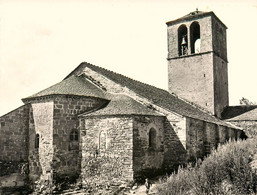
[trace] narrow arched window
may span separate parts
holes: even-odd
[[[100,153],[105,151],[107,146],[106,143],[106,133],[103,131],[101,131],[99,135],[99,149]]]
[[[152,149],[156,148],[156,130],[153,128],[151,128],[149,132],[149,148],[153,148]]]
[[[200,37],[200,26],[198,22],[193,22],[190,27],[190,36],[191,50],[191,54],[198,53],[200,52],[200,46],[201,42]]]
[[[78,141],[78,131],[75,129],[73,129],[70,134],[70,141]]]
[[[178,52],[179,56],[186,55],[188,54],[188,34],[186,25],[181,25],[178,29]]]
[[[39,134],[36,134],[35,139],[35,148],[39,148],[39,138],[40,138]]]

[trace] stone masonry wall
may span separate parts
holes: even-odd
[[[214,18],[212,20],[212,32],[213,36],[212,39],[213,49],[217,54],[219,56],[223,59],[227,61],[227,46],[226,33],[226,29],[219,21]]]
[[[30,178],[33,181],[39,179],[48,180],[50,184],[52,181],[52,164],[54,152],[53,143],[53,114],[54,102],[49,100],[49,101],[31,103],[32,106],[30,112],[30,122],[29,135],[30,139],[29,146],[29,158]],[[36,134],[40,135],[39,136],[39,148],[36,147]]]
[[[164,157],[163,168],[165,172],[170,173],[180,165],[185,164],[187,159],[186,146],[186,134],[183,133],[186,132],[186,118],[181,119],[177,118],[173,118],[172,123],[172,125],[170,121],[168,121],[172,119],[169,119],[165,118],[164,123]],[[181,137],[183,137],[183,142],[181,142]],[[177,135],[181,134],[180,137]]]
[[[144,116],[135,116],[133,124],[133,149],[133,167],[135,178],[143,178],[153,176],[159,172],[162,172],[164,156],[164,124],[163,126],[164,117]],[[152,140],[149,140],[151,135],[149,134],[153,134]],[[153,141],[152,146],[150,145],[149,141]]]
[[[223,111],[225,107],[229,105],[228,85],[228,77],[227,62],[218,56],[214,55],[213,57],[213,61],[214,83],[214,107],[216,115],[220,118]]]
[[[54,161],[54,169],[58,177],[63,177],[67,176],[76,178],[80,174],[81,156],[79,145],[80,134],[79,127],[79,122],[78,115],[87,111],[100,107],[105,101],[97,98],[87,97],[65,96],[57,96],[54,101],[54,129],[53,133],[55,154]],[[74,129],[78,132],[78,141],[74,140],[70,140],[70,135]]]
[[[91,186],[98,185],[102,186],[109,185],[118,185],[124,182],[128,182],[133,181],[133,120],[131,117],[121,116],[119,117],[103,117],[89,118],[81,119],[81,141],[82,151],[81,172],[82,182],[84,186]]]
[[[234,129],[223,126],[217,125],[202,121],[190,118],[188,118],[187,121],[187,134],[188,138],[187,141],[187,145],[188,151],[187,152],[189,161],[190,160],[194,160],[198,158],[202,158],[206,155],[210,153],[212,149],[216,149],[219,144],[223,144],[227,141],[235,139],[236,140],[240,138],[240,135],[241,131],[237,129]]]
[[[25,185],[26,179],[26,175],[28,172],[28,152],[29,118],[29,105],[24,105],[10,112],[5,115],[0,117],[0,192],[2,188],[19,187]]]
[[[257,136],[257,121],[231,121],[231,123],[237,126],[242,128],[244,131],[247,137],[251,138]],[[242,135],[237,135],[240,136]]]
[[[28,125],[29,111],[29,107],[28,105],[24,105],[13,111],[5,115],[0,117],[0,161],[27,161],[28,155]]]
[[[192,120],[191,118],[187,120],[187,133],[188,137],[187,141],[187,145],[188,151],[187,149],[188,154],[188,158],[191,162],[192,159],[193,161],[197,158],[200,158],[204,156],[205,154],[204,141],[206,140],[205,127],[206,125],[204,121],[193,119]]]
[[[168,83],[169,92],[177,94],[178,96],[196,104],[207,110],[213,114],[214,114],[214,80],[213,65],[212,67],[213,61],[213,53],[207,53],[201,54],[196,55],[192,55],[187,57],[183,57],[174,59],[170,59],[168,63],[168,76],[169,80]]]

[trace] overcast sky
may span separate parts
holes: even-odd
[[[31,95],[60,81],[81,63],[85,61],[125,75],[138,80],[167,90],[168,83],[167,74],[167,35],[166,22],[183,16],[197,9],[201,11],[213,11],[228,28],[227,32],[230,105],[238,105],[240,97],[244,97],[257,102],[256,86],[257,82],[257,21],[257,1],[217,1],[206,1],[144,0],[86,0],[38,1],[26,0],[0,0],[0,116],[22,105],[21,99]]]

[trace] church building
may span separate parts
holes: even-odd
[[[8,186],[7,177],[18,173],[31,181],[44,180],[55,181],[61,178],[80,179],[83,185],[98,184],[119,184],[165,173],[169,173],[181,165],[207,155],[220,144],[224,143],[230,139],[238,139],[246,137],[242,129],[222,119],[222,112],[229,106],[228,87],[226,32],[227,28],[213,12],[194,11],[183,17],[167,22],[168,40],[168,91],[134,80],[125,76],[86,62],[82,63],[60,82],[31,96],[22,99],[24,105],[0,117],[0,184]],[[23,185],[21,178],[19,185]]]

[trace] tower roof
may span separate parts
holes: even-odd
[[[184,22],[197,19],[203,18],[209,16],[213,16],[215,18],[227,29],[226,25],[214,14],[215,13],[211,11],[209,12],[205,12],[196,10],[196,11],[191,12],[188,14],[175,20],[169,21],[165,23],[169,26],[172,25],[173,25]]]
[[[70,95],[83,96],[96,97],[104,99],[106,99],[106,96],[104,91],[91,82],[84,78],[79,76],[74,76],[74,75],[54,85],[35,94],[26,98],[22,99],[24,101],[35,98],[40,97],[52,95]]]

